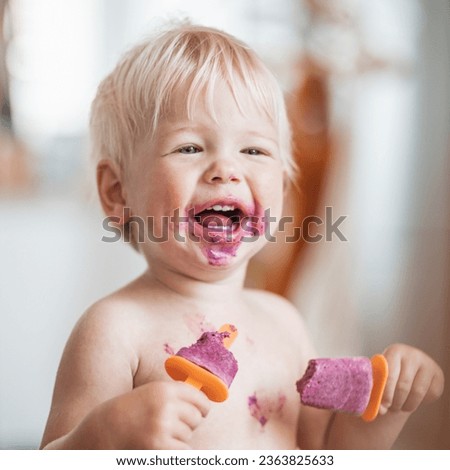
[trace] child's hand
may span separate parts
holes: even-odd
[[[389,374],[381,405],[379,410],[380,414],[384,414],[388,411],[399,411],[412,412],[416,410],[422,402],[425,403],[433,401],[440,397],[443,391],[444,385],[444,376],[442,370],[433,359],[420,350],[404,344],[395,344],[388,347],[383,353],[388,362],[389,370]]]
[[[173,382],[151,382],[106,402],[99,410],[103,418],[105,437],[108,443],[106,447],[116,449],[189,449],[193,431],[197,428],[209,411],[210,403],[207,397],[201,392],[189,385],[175,381]]]

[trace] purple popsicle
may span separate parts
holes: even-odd
[[[371,359],[364,357],[355,357],[353,358],[323,359],[310,360],[305,374],[297,383],[297,389],[300,394],[301,402],[306,405],[318,408],[334,410],[359,415],[363,414],[368,405],[373,384]]]
[[[204,332],[196,343],[188,347],[183,347],[175,354],[182,357],[207,370],[219,378],[229,387],[231,384],[238,370],[238,365],[233,353],[224,346],[224,341],[230,334],[227,332]]]

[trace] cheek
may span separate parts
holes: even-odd
[[[184,209],[189,197],[189,185],[178,175],[163,168],[154,168],[138,176],[139,183],[134,186],[133,190],[134,194],[133,201],[136,212],[156,216],[169,216],[173,214],[176,209],[180,209],[180,213]]]
[[[265,177],[260,182],[260,191],[262,195],[262,201],[265,208],[270,208],[274,214],[272,215],[280,216],[282,208],[284,195],[283,174],[281,169],[276,168],[272,171],[265,172]]]

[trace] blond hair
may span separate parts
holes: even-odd
[[[216,82],[222,80],[229,86],[240,110],[245,114],[245,109],[241,104],[250,98],[260,110],[278,125],[280,144],[280,156],[286,176],[291,180],[295,167],[291,153],[291,135],[282,92],[274,76],[252,50],[238,39],[217,29],[183,23],[159,33],[128,51],[112,72],[101,82],[92,105],[90,122],[92,155],[94,162],[107,158],[117,162],[124,171],[133,158],[135,147],[144,138],[151,135],[156,131],[159,121],[170,109],[172,98],[182,85],[186,87],[185,101],[186,111],[189,117],[200,93],[205,93],[213,117],[212,99]]]

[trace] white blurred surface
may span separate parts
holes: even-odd
[[[37,447],[47,418],[57,366],[65,343],[76,320],[91,303],[129,281],[145,269],[144,261],[128,246],[121,242],[107,243],[101,241],[102,234],[101,215],[85,203],[67,199],[45,198],[47,199],[0,201],[0,217],[2,228],[0,232],[0,410],[0,448]]]

